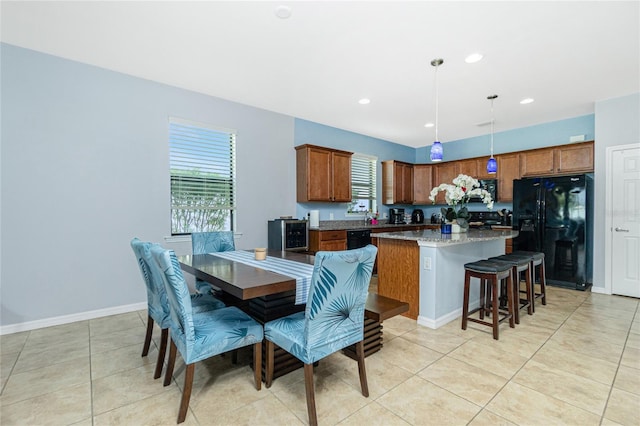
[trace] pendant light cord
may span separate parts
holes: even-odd
[[[439,99],[438,78],[438,70],[439,64],[434,67],[436,68],[435,73],[435,96],[436,100],[435,129],[435,141],[439,141],[438,133],[439,113]]]

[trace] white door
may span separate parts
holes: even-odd
[[[612,293],[625,296],[640,297],[640,149],[633,145],[628,149],[624,149],[613,151],[611,159],[612,175],[612,186],[611,211],[612,215],[611,240],[611,263]]]

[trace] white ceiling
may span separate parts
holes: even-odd
[[[101,2],[97,1],[71,2],[1,2],[1,41],[70,59],[414,147],[428,146],[434,139],[434,129],[423,126],[435,116],[435,69],[429,64],[434,57],[445,59],[438,71],[439,93],[439,137],[442,142],[487,134],[491,117],[488,95],[499,94],[494,104],[496,132],[593,113],[594,102],[640,92],[640,1],[558,2],[417,1],[337,2],[320,1],[244,2]],[[282,20],[273,13],[278,5],[290,6],[291,17]],[[485,58],[477,64],[465,64],[464,57],[473,52],[481,52]],[[519,101],[527,96],[535,99],[535,103],[520,106]],[[370,105],[359,105],[357,101],[364,97],[372,99]]]

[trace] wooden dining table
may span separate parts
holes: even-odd
[[[296,290],[296,279],[243,263],[209,254],[177,256],[183,270],[221,290],[216,293],[227,305],[238,307],[263,324],[269,321],[305,310],[305,304],[295,304]],[[364,336],[365,340],[365,357],[382,349],[382,321],[408,311],[409,306],[406,302],[402,302],[373,293],[369,293],[365,308]],[[282,349],[276,347],[274,359],[274,379],[303,366],[302,362]],[[297,262],[313,265],[315,259],[313,255],[290,251],[268,250],[267,255]],[[346,348],[344,353],[355,359],[355,348]],[[265,345],[263,345],[263,381],[266,368],[264,364],[266,360]]]
[[[203,281],[210,283],[214,289],[219,289],[216,294],[227,306],[237,306],[262,324],[304,310],[306,304],[295,304],[296,290],[296,278],[276,273],[240,262],[216,256],[212,254],[198,254],[177,256],[182,270],[191,274]],[[303,366],[302,362],[282,349],[276,347],[274,367],[274,379]],[[274,250],[267,250],[267,256],[313,265],[315,256],[297,252]],[[266,359],[266,345],[263,345],[263,364]],[[263,365],[263,380],[267,368]]]

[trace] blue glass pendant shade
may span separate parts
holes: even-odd
[[[495,174],[497,171],[497,162],[496,160],[493,156],[488,160],[487,165],[487,173],[490,174]]]
[[[442,161],[443,157],[443,150],[442,145],[439,141],[435,141],[432,145],[431,147],[430,154],[430,160],[434,162]]]

